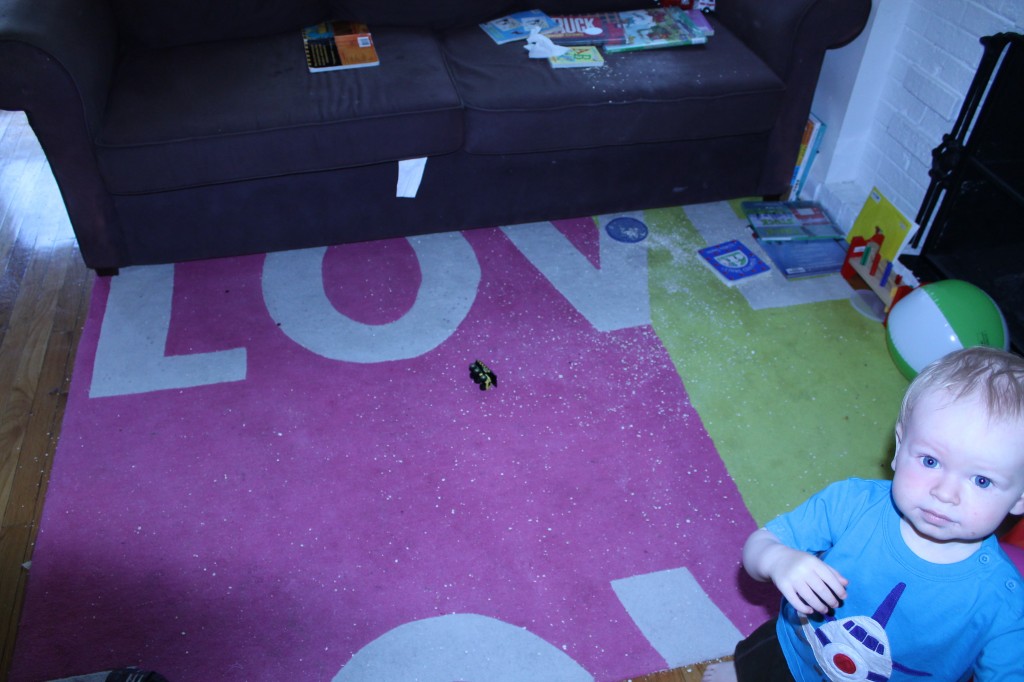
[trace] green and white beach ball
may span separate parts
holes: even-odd
[[[1006,322],[996,303],[980,288],[962,280],[944,280],[919,287],[897,302],[889,313],[886,336],[889,351],[896,365],[908,379],[912,379],[927,365],[950,352],[964,348],[981,345],[1009,350],[1009,334]]]

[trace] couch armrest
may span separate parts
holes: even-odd
[[[775,0],[769,3],[762,0],[730,0],[720,3],[717,18],[752,49],[784,80],[788,81],[801,61],[815,54],[823,55],[825,50],[842,46],[855,38],[865,26],[871,7],[871,0]]]
[[[105,0],[48,0],[44,3],[34,0],[0,0],[0,108],[30,111],[37,102],[50,96],[51,89],[68,90],[63,96],[80,100],[77,109],[84,115],[88,131],[95,133],[101,121],[112,74],[117,46],[117,35],[113,16]],[[66,111],[61,116],[75,115]]]
[[[788,191],[802,133],[808,117],[826,50],[843,45],[856,38],[866,25],[871,10],[871,0],[730,0],[719,3],[718,19],[766,62],[786,84],[787,97],[772,132],[768,156],[762,170],[760,192],[767,196],[782,194]]]
[[[101,127],[117,50],[116,25],[106,0],[0,0],[0,108],[24,111],[46,155],[61,191],[85,261],[91,267],[99,269],[114,267],[120,262],[121,241],[112,201],[99,173],[94,152],[94,141]]]

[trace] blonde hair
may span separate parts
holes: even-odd
[[[1024,419],[1024,358],[1009,352],[983,346],[977,346],[950,353],[929,365],[912,381],[903,398],[898,420],[899,425],[905,425],[909,420],[913,410],[922,396],[935,390],[941,389],[948,390],[954,401],[967,396],[979,396],[988,411],[989,418],[997,420]]]

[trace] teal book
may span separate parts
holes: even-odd
[[[510,14],[479,25],[498,45],[526,39],[533,28],[538,28],[542,34],[558,29],[558,25],[550,16],[539,10],[534,9]]]
[[[760,241],[760,245],[779,271],[788,279],[796,279],[823,275],[840,272],[847,255],[847,243],[843,239],[828,240]]]
[[[741,207],[758,239],[766,241],[813,240],[832,240],[843,238],[844,234],[819,204],[807,201],[744,201]]]
[[[624,40],[621,44],[608,44],[603,47],[607,53],[612,53],[690,45],[705,44],[708,38],[679,7],[655,8],[620,12],[619,16],[623,26]]]

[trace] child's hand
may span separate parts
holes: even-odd
[[[780,545],[769,572],[770,578],[783,595],[798,612],[808,615],[814,612],[825,614],[838,607],[841,601],[846,598],[846,586],[848,582],[839,572],[813,555]]]
[[[845,599],[847,580],[836,570],[811,554],[793,549],[783,544],[769,531],[762,529],[752,534],[744,548],[744,565],[753,578],[764,580],[771,580],[787,600],[798,612],[808,615],[815,612],[827,614]]]

